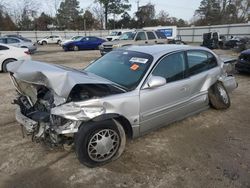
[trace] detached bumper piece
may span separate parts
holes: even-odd
[[[229,93],[230,92],[231,92],[238,87],[238,83],[236,81],[235,77],[231,75],[227,76],[223,81],[223,84]]]

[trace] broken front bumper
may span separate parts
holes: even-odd
[[[39,123],[25,116],[21,113],[21,111],[20,107],[17,107],[16,112],[16,118],[17,122],[24,126],[27,132],[30,133],[34,132],[34,130],[37,126],[38,124]]]
[[[33,133],[37,127],[37,126],[41,126],[39,124],[39,122],[33,120],[26,116],[21,113],[21,111],[20,107],[17,107],[16,112],[16,118],[17,122],[21,124],[25,128],[28,133]],[[63,125],[57,127],[53,127],[54,131],[58,134],[69,134],[78,132],[78,129],[82,122],[80,121],[73,121],[69,120],[68,122]]]

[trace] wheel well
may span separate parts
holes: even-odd
[[[96,117],[90,121],[98,121],[96,122],[110,119],[114,119],[116,120],[121,124],[124,129],[125,133],[126,134],[128,138],[132,138],[133,136],[133,132],[132,127],[129,121],[125,117],[118,114],[106,114]]]
[[[133,132],[132,127],[130,123],[125,117],[121,116],[120,116],[116,118],[113,118],[118,121],[122,126],[124,128],[125,134],[126,134],[128,138],[132,138],[133,136]]]
[[[3,67],[6,61],[10,60],[17,61],[16,59],[12,58],[7,58],[9,59],[5,59],[3,62],[1,67],[3,71]]]

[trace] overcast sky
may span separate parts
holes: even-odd
[[[174,17],[181,18],[188,21],[193,17],[194,13],[195,10],[199,7],[201,0],[154,0],[156,1],[150,0],[139,0],[139,2],[140,6],[144,5],[150,2],[155,5],[156,12],[159,13],[160,10],[163,10],[169,13],[169,15]],[[93,5],[94,0],[79,0],[81,8],[85,9],[87,7]],[[130,13],[132,17],[133,16],[132,13],[134,13],[137,9],[137,0],[129,0],[129,1],[132,6]]]
[[[168,12],[171,17],[174,17],[181,18],[187,21],[190,21],[194,14],[194,11],[199,7],[201,0],[154,0],[156,1],[150,0],[139,0],[139,6],[145,5],[148,3],[153,3],[151,4],[155,5],[156,13],[157,14],[162,10]],[[33,0],[35,1],[39,4],[39,8],[38,12],[40,12],[44,11],[50,14],[50,15],[55,13],[54,10],[54,2],[58,2],[61,0]],[[80,8],[84,10],[88,9],[94,6],[94,1],[96,0],[79,0],[80,4]],[[6,2],[11,7],[21,6],[23,0],[0,0],[0,2]],[[137,9],[137,2],[138,0],[129,0],[129,2],[132,6],[131,11],[129,12],[132,17],[134,16],[133,14]]]

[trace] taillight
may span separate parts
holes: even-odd
[[[25,54],[30,55],[30,52],[28,51],[24,51]]]

